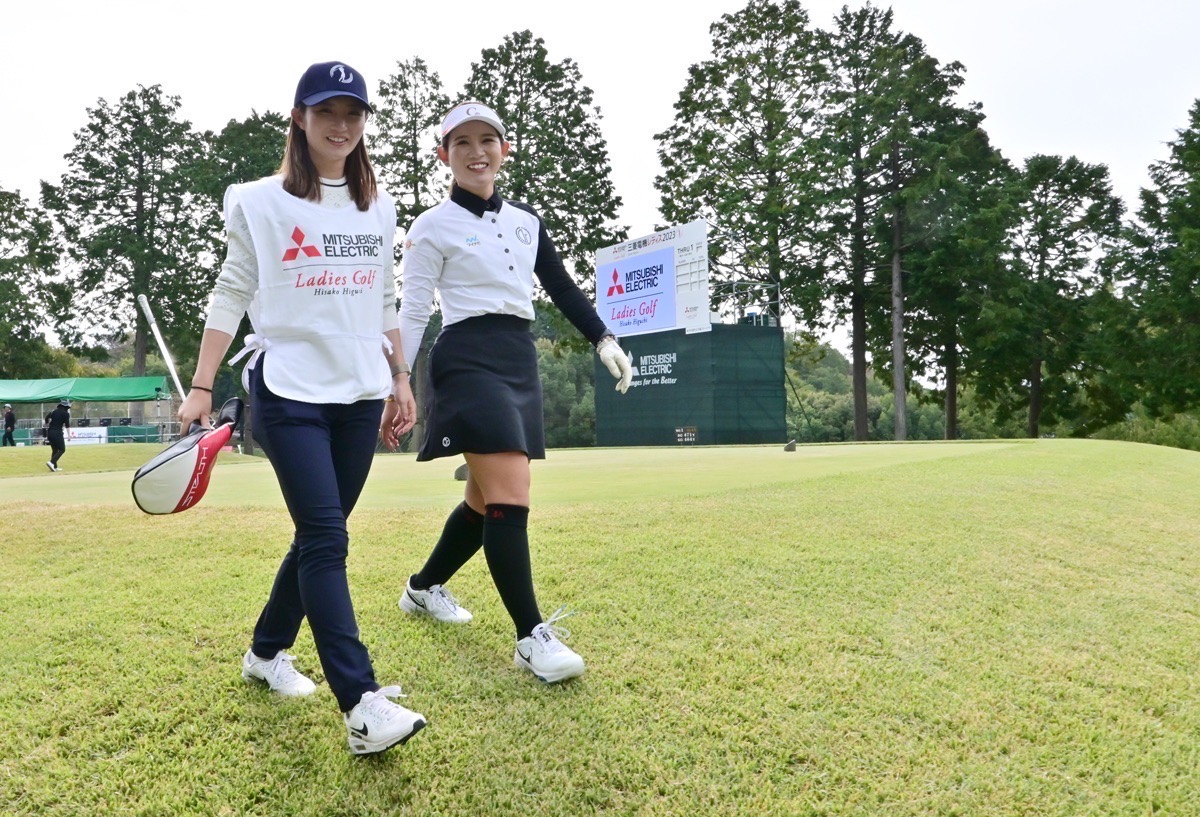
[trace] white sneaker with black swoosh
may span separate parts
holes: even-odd
[[[403,744],[426,725],[425,717],[393,702],[389,698],[404,697],[400,686],[388,686],[373,692],[368,691],[363,694],[359,703],[344,715],[350,750],[353,754],[362,755],[382,752],[398,744]]]
[[[585,670],[584,661],[579,655],[562,643],[560,639],[569,638],[570,632],[554,623],[572,613],[563,613],[563,608],[559,608],[549,620],[535,627],[531,635],[518,641],[513,661],[517,666],[528,670],[544,683],[553,683],[582,675]]]
[[[441,585],[433,585],[426,590],[415,590],[409,582],[399,601],[399,606],[404,612],[415,615],[428,615],[441,622],[456,623],[467,623],[473,619],[473,615],[458,604],[456,599]]]
[[[263,659],[248,650],[243,659],[242,676],[247,682],[258,680],[266,683],[271,690],[281,695],[290,697],[306,696],[315,691],[315,684],[307,677],[293,667],[294,657],[281,650],[273,658]]]

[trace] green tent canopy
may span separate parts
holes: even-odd
[[[107,378],[69,378],[30,380],[0,380],[0,403],[43,403],[56,402],[64,398],[82,402],[111,402],[144,401],[170,397],[166,376],[154,376]]]

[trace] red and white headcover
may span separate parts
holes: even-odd
[[[165,449],[137,470],[133,478],[132,493],[139,508],[149,514],[167,514],[180,512],[195,506],[205,494],[220,450],[227,444],[240,419],[243,405],[239,398],[232,398],[223,405],[213,427],[209,429],[197,428]]]

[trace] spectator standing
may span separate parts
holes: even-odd
[[[16,418],[12,408],[11,404],[5,404],[4,409],[4,429],[2,441],[0,441],[0,447],[7,446],[15,446],[14,433],[16,425]]]
[[[51,459],[46,463],[49,470],[56,472],[63,470],[57,464],[65,452],[65,437],[66,429],[70,427],[70,401],[64,397],[53,411],[46,416],[45,421],[46,434],[52,451]]]

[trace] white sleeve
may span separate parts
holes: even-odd
[[[403,352],[410,368],[414,367],[422,338],[432,312],[435,291],[441,276],[444,256],[435,239],[432,220],[421,215],[413,223],[406,237],[401,275],[402,281],[400,319],[400,329]]]
[[[228,239],[227,254],[210,297],[205,328],[219,330],[231,335],[236,335],[242,318],[258,289],[258,263],[247,220],[239,202],[233,203],[227,211],[226,228]]]
[[[396,292],[394,266],[394,256],[389,246],[383,274],[383,295],[384,299],[383,332],[398,328],[399,320],[396,304]]]
[[[383,322],[382,327],[384,332],[398,328],[399,320],[396,305],[395,264],[394,247],[396,227],[396,214],[394,205],[389,197],[388,202],[390,206],[387,210],[390,214],[391,234],[385,236],[384,249],[385,254],[383,276]]]

